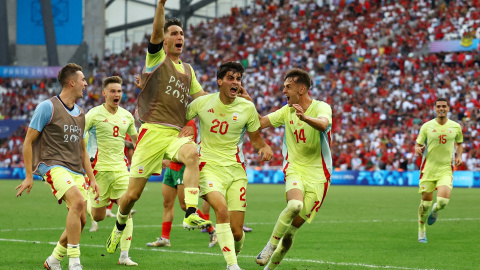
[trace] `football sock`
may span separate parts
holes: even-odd
[[[287,202],[287,206],[282,212],[279,217],[275,226],[271,237],[270,242],[273,246],[277,246],[280,240],[288,229],[291,224],[293,220],[300,212],[303,207],[303,202],[296,200],[291,200]]]
[[[172,228],[172,222],[163,222],[162,225],[162,231],[161,238],[168,239],[170,238],[171,226]]]
[[[63,247],[58,241],[57,244],[52,253],[53,257],[54,257],[58,260],[61,261],[67,253],[67,248]]]
[[[233,235],[231,230],[230,223],[220,223],[222,224],[217,224],[217,236],[219,247],[220,247],[228,267],[229,266],[235,264],[237,264],[237,261],[235,251],[235,247]]]
[[[234,242],[236,255],[238,256],[238,255],[241,251],[243,247],[243,245],[245,238],[245,234],[242,229],[242,238],[238,241],[236,241]]]
[[[185,199],[185,203],[187,208],[186,212],[185,217],[187,217],[192,214],[196,212],[196,207],[198,203],[199,195],[199,188],[186,188],[184,189]]]
[[[120,207],[118,207],[117,216],[117,229],[119,230],[123,230],[128,219],[129,215],[130,214],[122,214],[120,211]]]
[[[289,228],[280,242],[279,245],[272,255],[272,257],[268,266],[269,269],[276,269],[276,268],[280,263],[283,259],[293,244],[294,239],[296,234],[298,230],[299,229],[293,226],[290,226]]]
[[[429,210],[432,204],[432,201],[427,201],[421,200],[418,211],[418,217],[419,223],[418,221],[419,231],[425,231],[425,224],[429,214]]]
[[[80,256],[80,249],[79,244],[75,245],[69,244],[67,244],[67,254],[69,258],[79,258]]]
[[[441,197],[437,197],[436,207],[432,210],[435,212],[439,211],[440,210],[444,209],[449,202],[449,199]]]
[[[128,251],[131,245],[131,243],[133,232],[133,219],[131,218],[129,218],[126,223],[125,229],[120,241],[120,247],[121,251]]]

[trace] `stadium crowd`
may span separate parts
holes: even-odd
[[[334,167],[339,170],[412,170],[420,168],[421,159],[414,156],[414,142],[422,123],[434,118],[433,104],[437,97],[449,97],[451,109],[450,119],[460,122],[464,135],[464,164],[456,170],[480,170],[480,86],[480,53],[476,51],[428,54],[428,43],[435,40],[458,39],[472,33],[480,39],[480,1],[407,1],[366,0],[349,2],[341,0],[336,5],[327,5],[327,1],[256,1],[245,9],[233,8],[230,15],[191,27],[186,31],[186,45],[181,59],[194,67],[198,79],[205,91],[212,92],[217,90],[215,70],[222,61],[240,61],[247,69],[242,83],[252,97],[260,114],[265,115],[287,104],[281,92],[284,72],[292,67],[301,67],[309,71],[313,80],[311,97],[331,104],[333,112],[332,147]],[[123,52],[116,54],[107,51],[103,57],[91,57],[87,68],[88,80],[87,93],[79,105],[87,110],[102,103],[101,86],[103,77],[117,75],[124,79],[124,90],[121,106],[133,112],[139,91],[134,84],[134,74],[140,74],[144,65],[148,35],[143,43],[128,45]],[[0,79],[0,118],[29,119],[36,105],[60,89],[53,79],[24,80],[16,78]],[[245,145],[245,156],[249,166],[277,167],[282,165],[283,128],[264,130],[264,137],[274,152],[274,159],[266,164],[258,164],[249,141]],[[21,149],[25,132],[25,127],[5,140],[0,141],[0,167],[22,166]]]

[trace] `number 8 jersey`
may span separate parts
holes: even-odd
[[[332,111],[330,105],[322,101],[312,100],[312,102],[304,114],[313,118],[324,117],[328,120],[329,124],[327,128],[324,132],[315,129],[308,124],[301,120],[296,116],[295,109],[286,105],[280,109],[268,115],[271,124],[275,127],[285,125],[282,153],[284,158],[284,171],[289,166],[294,166],[299,170],[303,170],[307,171],[313,175],[318,175],[319,180],[329,180],[332,172],[332,158],[330,146],[331,142]]]
[[[198,114],[200,121],[200,136],[199,149],[200,161],[218,164],[222,166],[229,166],[244,162],[243,148],[244,136],[246,131],[253,132],[259,129],[260,125],[257,111],[253,103],[242,98],[236,98],[231,104],[227,105],[222,103],[219,96],[219,92],[213,94],[202,96],[196,99],[188,106],[187,113],[187,120],[195,118]]]
[[[453,175],[454,155],[455,143],[463,143],[463,136],[461,126],[457,123],[449,119],[444,125],[439,124],[435,118],[422,125],[418,136],[416,142],[421,145],[427,144],[423,154],[422,164],[420,169],[422,174],[421,178],[424,180],[432,179],[433,180],[445,175]]]
[[[99,171],[123,171],[127,170],[124,153],[125,139],[127,133],[131,136],[137,134],[133,117],[131,113],[119,106],[116,114],[112,114],[102,105],[92,108],[85,116],[86,121],[85,132],[88,133],[88,140],[87,149],[89,156],[94,158],[92,165],[92,169]]]

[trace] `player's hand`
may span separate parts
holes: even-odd
[[[97,185],[96,179],[90,179],[90,181],[89,190],[95,194],[95,196],[94,200],[97,200],[99,197],[99,190],[98,183]]]
[[[418,156],[422,156],[423,154],[424,148],[425,150],[426,145],[422,145],[424,146],[419,147],[421,146],[415,146],[415,155]]]
[[[240,86],[240,89],[237,95],[239,97],[245,98],[245,99],[250,101],[253,102],[252,99],[244,87]]]
[[[292,104],[292,106],[296,111],[296,115],[300,120],[304,121],[305,119],[305,117],[303,109],[299,104]]]
[[[141,76],[138,74],[137,73],[134,77],[135,79],[134,83],[136,86],[136,87],[141,89],[142,87],[142,83]]]
[[[159,2],[158,0],[159,4],[166,5],[164,4],[168,1],[166,0],[159,0]]]
[[[462,165],[463,162],[462,161],[461,157],[456,157],[455,160],[455,166],[457,166],[457,167],[461,165]]]
[[[171,162],[171,160],[163,160],[162,163],[162,168],[165,169],[168,167],[169,167],[169,166]]]
[[[179,134],[178,137],[180,138],[185,137],[189,137],[194,136],[195,132],[194,134],[194,128],[191,126],[187,125],[185,126],[181,129]]]
[[[22,195],[22,194],[25,189],[27,190],[27,194],[30,194],[30,190],[32,190],[33,184],[33,178],[25,178],[22,183],[15,188],[16,191],[18,188],[17,197]]]
[[[269,145],[265,145],[265,146],[259,149],[258,153],[261,158],[261,161],[270,161],[272,159],[273,155],[273,153],[270,146]]]

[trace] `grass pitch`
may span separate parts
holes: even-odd
[[[417,211],[420,199],[416,187],[332,186],[326,200],[312,224],[305,224],[298,233],[293,247],[277,269],[474,269],[480,269],[479,243],[480,237],[480,189],[454,188],[450,202],[446,209],[440,212],[439,218],[435,224],[427,228],[428,244],[417,243]],[[0,203],[1,207],[0,238],[1,269],[41,269],[44,261],[51,253],[65,225],[66,211],[65,204],[58,205],[48,186],[39,181],[35,181],[31,194],[16,198],[14,189],[21,181],[6,180],[0,182]],[[177,204],[171,235],[172,248],[146,248],[146,242],[154,241],[161,233],[162,200],[161,193],[161,183],[148,183],[142,197],[133,208],[138,211],[134,216],[134,233],[130,255],[140,265],[134,269],[189,269],[202,270],[225,269],[226,265],[219,247],[208,248],[208,235],[199,231],[184,231],[181,225],[183,213]],[[245,269],[264,269],[255,264],[255,257],[267,242],[279,214],[285,206],[283,185],[252,185],[248,186],[246,224],[253,228],[253,232],[247,233],[243,249],[238,259],[240,266]],[[117,265],[119,250],[113,255],[105,252],[105,241],[115,222],[114,218],[108,218],[99,223],[100,231],[89,233],[90,220],[83,232],[81,242],[81,259],[84,269],[117,269],[127,267]],[[68,266],[68,258],[61,262],[65,270]]]

